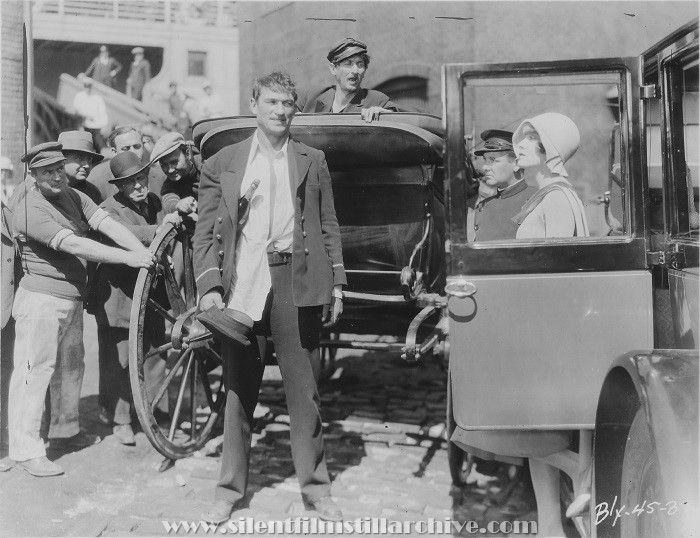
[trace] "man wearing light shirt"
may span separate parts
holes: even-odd
[[[84,90],[78,92],[74,97],[73,106],[75,113],[80,116],[84,120],[82,124],[85,130],[91,133],[93,137],[93,143],[97,152],[100,152],[104,145],[104,138],[102,132],[108,127],[109,119],[105,102],[101,95],[94,93],[91,80],[82,73],[77,76],[83,85]]]
[[[69,187],[65,171],[61,144],[50,142],[31,148],[23,158],[29,169],[26,195],[15,205],[12,225],[14,238],[21,256],[23,275],[13,305],[13,316],[16,321],[16,336],[13,374],[11,378],[8,409],[9,421],[9,454],[15,465],[35,476],[51,476],[63,473],[61,467],[47,459],[44,444],[39,433],[46,389],[50,386],[51,400],[51,421],[49,436],[52,447],[59,449],[85,448],[99,440],[81,431],[79,425],[78,407],[84,370],[83,323],[83,301],[86,291],[86,261],[117,263],[139,268],[150,268],[154,262],[154,256],[129,230],[115,221],[86,195]],[[117,247],[103,245],[86,237],[89,230],[100,232],[113,240]]]
[[[285,389],[290,416],[292,455],[305,507],[323,519],[340,520],[343,515],[330,497],[330,483],[323,447],[319,397],[316,382],[320,367],[319,338],[322,322],[333,324],[342,311],[342,286],[346,284],[338,222],[335,213],[330,175],[323,153],[294,140],[289,134],[297,91],[288,75],[276,72],[255,80],[250,108],[257,118],[257,130],[250,138],[226,148],[207,160],[202,169],[199,191],[199,217],[193,241],[196,279],[201,299],[199,309],[205,311],[214,306],[242,312],[254,320],[252,345],[244,349],[224,340],[224,382],[227,391],[221,477],[212,504],[202,517],[211,522],[225,522],[246,493],[253,414],[262,378],[267,334],[272,336]],[[248,218],[237,235],[239,199],[257,179],[260,183],[251,200]]]

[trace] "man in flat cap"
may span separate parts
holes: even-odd
[[[109,87],[113,87],[114,80],[117,75],[122,69],[122,64],[110,55],[109,51],[106,45],[101,45],[99,49],[99,54],[93,60],[89,66],[85,71],[85,75]]]
[[[99,439],[80,431],[78,407],[84,369],[83,326],[83,302],[86,284],[85,261],[120,263],[135,267],[150,268],[154,262],[153,254],[128,230],[110,217],[84,194],[69,187],[64,167],[65,158],[58,143],[51,142],[32,147],[22,158],[28,167],[26,194],[14,207],[12,232],[20,253],[24,273],[12,308],[16,323],[14,370],[10,381],[9,410],[9,453],[16,466],[36,476],[51,476],[63,473],[61,467],[47,459],[44,444],[39,433],[46,389],[51,388],[51,419],[49,437],[52,447],[58,449],[82,448],[95,443]],[[89,230],[100,232],[114,241],[119,247],[107,246],[86,237]]]
[[[516,163],[516,156],[513,150],[512,141],[513,132],[491,128],[481,133],[481,138],[484,142],[483,146],[474,151],[475,156],[483,157],[482,176],[479,180],[493,193],[488,196],[479,196],[475,204],[473,229],[475,241],[514,239],[518,225],[510,219],[519,212],[536,189],[528,185],[522,177],[522,173]]]
[[[98,331],[100,381],[100,401],[104,417],[112,424],[115,437],[121,444],[134,445],[135,439],[131,424],[132,396],[129,378],[129,329],[132,297],[139,271],[134,268],[126,268],[122,264],[102,263],[99,267],[92,293],[94,302],[92,309],[96,319]],[[136,154],[126,151],[112,158],[109,164],[114,178],[109,181],[119,189],[118,193],[104,201],[101,206],[113,219],[126,227],[147,247],[164,225],[178,225],[181,219],[176,212],[163,216],[160,199],[148,189],[148,164],[143,164]],[[143,325],[145,342],[162,342],[165,332],[164,320],[149,310]],[[157,364],[149,364],[143,369],[149,374],[160,369]],[[147,360],[152,363],[163,362],[161,355]],[[156,379],[151,378],[146,381],[152,387]]]
[[[134,59],[130,66],[129,74],[126,83],[126,93],[128,96],[141,101],[143,100],[143,89],[146,83],[150,82],[151,76],[151,69],[150,62],[144,58],[144,49],[141,47],[136,47],[131,50]]]
[[[323,112],[342,113],[359,113],[365,121],[370,122],[379,117],[381,113],[400,111],[399,107],[390,100],[388,96],[378,91],[361,88],[361,84],[369,65],[370,59],[365,44],[353,38],[346,38],[330,50],[327,56],[330,72],[335,78],[336,82],[333,86],[311,89],[300,95],[295,103],[299,112],[319,113]]]
[[[162,185],[160,192],[165,213],[176,211],[184,215],[196,214],[201,162],[200,156],[194,154],[194,142],[186,141],[183,135],[178,132],[171,132],[164,135],[156,142],[151,155],[152,162],[159,165],[166,178]]]

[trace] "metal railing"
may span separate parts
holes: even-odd
[[[54,98],[39,88],[34,87],[33,94],[34,118],[34,123],[33,127],[34,135],[33,139],[35,143],[53,141],[57,139],[59,133],[63,131],[78,129],[81,123],[81,118],[77,115],[69,112]]]
[[[166,24],[180,24],[200,26],[236,27],[238,22],[237,17],[237,3],[229,0],[195,0],[185,1],[163,0],[35,0],[34,5],[35,13],[55,14],[61,17],[85,16],[103,19],[134,20]]]

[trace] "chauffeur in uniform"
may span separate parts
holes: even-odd
[[[201,297],[200,310],[207,312],[213,307],[244,313],[254,321],[252,343],[246,348],[236,347],[233,341],[224,340],[224,383],[227,390],[222,468],[213,503],[202,517],[209,522],[224,522],[246,493],[253,414],[262,378],[267,334],[272,336],[283,381],[291,420],[291,445],[293,461],[306,508],[325,520],[342,520],[342,514],[330,496],[330,485],[323,445],[319,398],[316,381],[320,367],[319,336],[323,321],[335,322],[342,311],[342,286],[346,284],[338,222],[335,212],[330,176],[323,152],[309,147],[289,136],[297,90],[288,74],[275,72],[255,80],[250,106],[257,119],[257,131],[248,139],[223,149],[204,163],[199,188],[199,217],[193,241],[196,282]],[[239,232],[238,201],[257,179],[260,184],[250,202],[248,217]]]
[[[298,98],[296,104],[297,109],[301,112],[319,113],[323,112],[342,113],[360,113],[364,120],[370,122],[384,112],[395,112],[400,110],[398,106],[390,100],[388,96],[379,91],[361,88],[361,84],[370,62],[366,44],[352,38],[346,38],[330,50],[327,56],[330,71],[336,80],[335,85],[320,88],[310,89]]]
[[[512,219],[522,208],[525,203],[537,189],[527,185],[516,162],[516,156],[513,151],[512,140],[513,133],[508,131],[494,129],[481,132],[481,138],[485,143],[483,147],[474,151],[475,155],[484,157],[484,164],[482,170],[483,176],[480,180],[488,186],[497,189],[494,195],[476,201],[474,212],[474,231],[475,241],[483,241],[515,238],[518,226]]]

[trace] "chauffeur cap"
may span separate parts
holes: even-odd
[[[367,54],[367,46],[363,43],[353,38],[347,37],[333,47],[329,52],[327,56],[328,61],[334,64],[357,54]]]
[[[110,169],[114,178],[107,180],[111,183],[116,183],[122,180],[128,179],[149,168],[150,164],[148,162],[144,165],[139,157],[131,151],[125,151],[114,156],[110,161]]]
[[[482,147],[474,151],[474,155],[481,156],[486,153],[490,152],[513,151],[513,146],[512,142],[513,132],[496,129],[490,129],[482,132],[480,136],[485,143]]]
[[[29,169],[35,169],[66,160],[62,152],[61,154],[62,146],[59,142],[47,142],[36,145],[29,149],[26,154],[21,157],[21,161],[28,164]]]
[[[144,54],[144,48],[142,47],[134,47],[131,52],[133,54],[131,55],[140,54]]]

